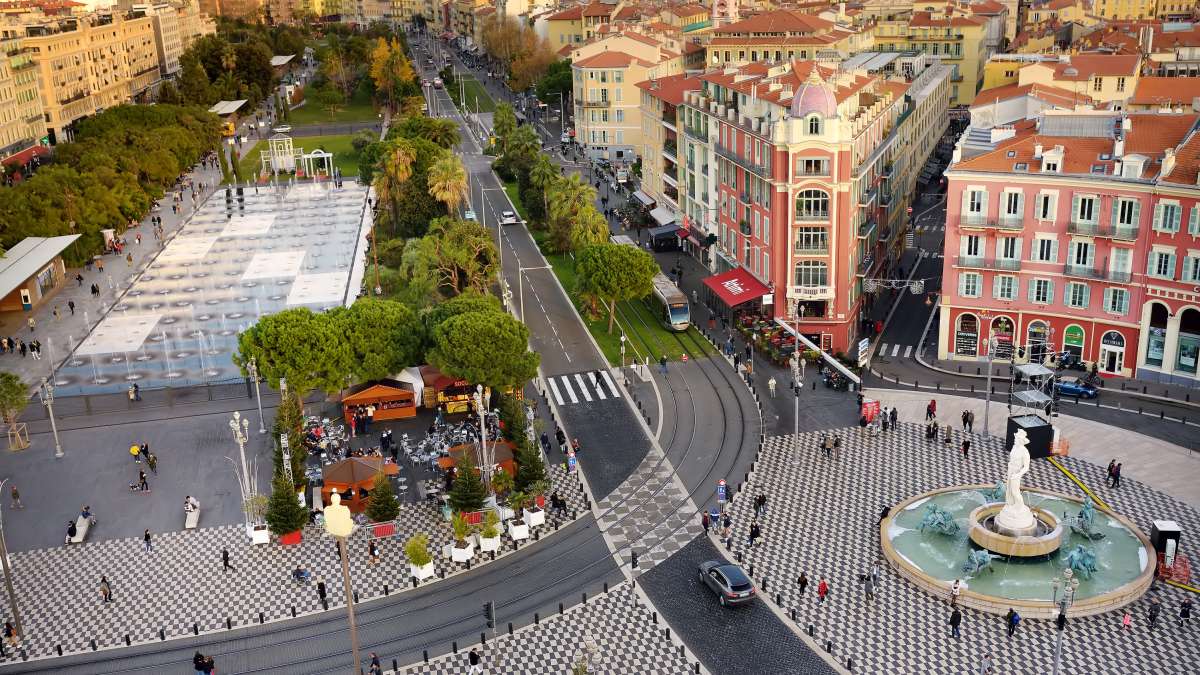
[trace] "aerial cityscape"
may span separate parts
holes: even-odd
[[[1189,562],[1200,538],[1200,13],[1195,0],[0,0],[0,404],[8,447],[0,457],[0,673],[710,674],[1153,674],[1194,672],[1200,657],[1192,616],[1200,587]]]

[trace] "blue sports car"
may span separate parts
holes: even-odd
[[[1055,387],[1056,391],[1059,395],[1085,398],[1090,399],[1098,398],[1099,390],[1091,384],[1083,381],[1076,377],[1061,377],[1056,380]]]

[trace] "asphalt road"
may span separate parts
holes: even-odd
[[[481,607],[489,600],[495,601],[499,628],[506,630],[509,621],[518,627],[532,622],[535,611],[544,617],[557,612],[560,600],[568,606],[580,601],[581,593],[598,594],[606,582],[614,585],[622,579],[592,518],[588,516],[565,528],[552,541],[532,544],[523,551],[444,582],[355,607],[362,656],[374,650],[386,661],[396,659],[402,664],[421,660],[427,648],[431,658],[449,651],[454,640],[464,645],[477,640],[486,628]],[[56,673],[90,675],[113,673],[189,673],[192,655],[197,650],[214,657],[220,673],[286,673],[299,675],[345,671],[351,660],[348,630],[343,611],[335,611],[278,623],[129,648],[7,666],[0,670],[7,673],[46,672],[51,666]],[[331,598],[341,591],[331,586]]]

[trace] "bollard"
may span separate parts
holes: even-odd
[[[658,622],[657,612],[655,611],[656,612],[652,612],[652,621],[656,626]]]
[[[977,376],[980,375],[981,375],[981,370],[978,366],[976,369],[977,373],[976,372]]]
[[[534,540],[539,542],[540,538],[540,531],[536,530],[534,532]]]
[[[227,628],[228,630],[232,630],[233,625],[232,623],[232,619],[228,617],[227,616],[226,622]]]
[[[778,606],[782,606],[782,602],[783,598],[781,593],[776,593],[775,599]]]
[[[609,591],[609,585],[607,581],[603,584],[604,593],[607,594]]]
[[[587,594],[588,593],[584,592],[580,595],[582,596],[582,604],[586,606],[587,600]]]
[[[160,627],[159,633],[160,641],[165,641],[166,637],[165,634],[165,629],[161,628]]]
[[[853,661],[852,659],[848,657],[846,661],[846,667],[848,671],[852,671],[853,669]]]
[[[699,662],[695,662],[697,663],[694,663],[694,671],[695,675],[699,675],[701,672],[701,665]]]
[[[423,657],[424,663],[429,663],[429,657],[428,650],[424,648],[423,653]]]
[[[971,383],[970,388],[971,393],[975,393],[975,385]]]
[[[260,625],[264,625],[265,621],[264,613],[260,611],[259,614]]]
[[[385,584],[383,588],[384,595],[386,596],[390,595],[389,588],[388,584]]]
[[[540,624],[540,618],[539,614],[535,612],[534,617],[534,624],[536,625]]]
[[[125,641],[127,646],[131,646],[131,641],[130,637],[127,633],[125,636]]]
[[[936,385],[936,390],[940,392],[941,382],[940,384],[940,380]]]
[[[392,662],[392,668],[393,672],[398,672],[398,663],[397,659],[393,659]]]
[[[445,570],[443,569],[439,569],[438,571],[440,580],[445,578]]]
[[[471,568],[471,560],[467,558],[466,563],[467,570],[470,570]]]
[[[199,632],[198,625],[199,624],[194,622],[193,625],[193,633],[198,636]],[[294,612],[294,607],[293,610]]]
[[[1164,419],[1165,417],[1165,412],[1161,410],[1160,411],[1160,420]]]
[[[754,575],[754,565],[750,564],[748,568],[748,574],[752,579]]]
[[[419,583],[416,577],[414,575],[411,579],[412,586],[413,588],[417,588]]]
[[[57,645],[56,644],[57,655],[61,657],[63,654],[63,650],[61,644]]]
[[[508,633],[510,636],[513,635],[514,631],[513,623],[509,621],[508,626]]]
[[[457,654],[458,650],[457,641],[453,641],[452,643],[452,647],[453,653]]]
[[[481,645],[487,646],[486,645],[486,632],[481,632],[480,637],[481,635],[481,639],[480,641]]]
[[[767,581],[767,577],[764,576],[761,580],[761,585],[760,583],[761,588],[764,592],[768,590]]]
[[[90,640],[90,645],[93,651],[97,651],[98,647],[95,639],[91,639],[93,640]]]
[[[826,651],[829,653],[832,653],[833,647],[832,642],[831,640],[827,640],[825,644]]]
[[[679,645],[678,648],[678,653],[680,657],[684,657],[685,655],[685,650],[683,645]]]
[[[793,622],[797,621],[797,616],[795,608],[790,609],[790,617]]]
[[[564,603],[560,602],[559,605],[559,611],[560,615],[564,613]]]
[[[815,637],[815,629],[813,624],[809,622],[807,629],[808,635],[811,637]]]
[[[665,638],[669,641],[671,638],[671,632],[669,626],[664,628],[664,634]]]
[[[737,552],[736,559],[738,563],[744,562],[743,561],[743,557],[741,551]]]

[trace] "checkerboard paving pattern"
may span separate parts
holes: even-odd
[[[840,454],[830,461],[817,448],[823,432],[801,433],[798,454],[791,435],[768,439],[751,480],[732,504],[734,552],[741,552],[756,581],[768,580],[768,595],[782,594],[785,610],[795,609],[801,629],[813,624],[819,644],[831,640],[838,659],[852,658],[856,672],[956,674],[976,671],[985,654],[991,652],[999,673],[1046,673],[1052,663],[1056,637],[1052,621],[1024,620],[1012,640],[1007,639],[1002,617],[964,609],[961,640],[950,638],[948,605],[909,584],[882,563],[883,579],[875,601],[867,601],[859,578],[875,559],[881,560],[876,524],[881,508],[922,492],[949,485],[993,482],[1004,473],[1007,456],[1002,440],[974,435],[970,459],[925,438],[922,425],[901,423],[900,428],[872,440],[856,427],[834,431],[843,439]],[[1180,628],[1174,619],[1187,592],[1161,583],[1130,606],[1134,629],[1123,632],[1120,612],[1070,620],[1063,649],[1063,673],[1195,673],[1200,654],[1196,623]],[[1200,533],[1200,513],[1163,493],[1124,477],[1120,489],[1110,489],[1103,482],[1105,468],[1067,457],[1060,461],[1113,508],[1132,519],[1148,536],[1153,519],[1176,519],[1185,532]],[[1046,461],[1035,461],[1023,484],[1082,497],[1080,488]],[[753,516],[753,497],[766,494],[769,504],[760,525],[764,537],[751,549],[745,543]],[[1164,606],[1157,628],[1150,631],[1146,612],[1154,595]],[[1200,561],[1196,536],[1183,536],[1180,549],[1194,561]],[[825,604],[817,605],[815,588],[822,575],[831,587]],[[802,597],[795,581],[803,570],[811,583]]]
[[[645,565],[647,569],[661,562],[690,542],[701,532],[697,508],[670,461],[658,447],[654,445],[634,472],[619,486],[598,503],[600,527],[618,551],[627,550],[631,544],[639,555],[639,567]]]
[[[223,628],[228,617],[235,626],[258,622],[260,611],[267,621],[320,610],[315,579],[340,580],[340,564],[335,541],[314,525],[305,528],[301,545],[283,547],[276,544],[249,546],[240,525],[152,534],[153,552],[145,552],[141,539],[118,539],[11,554],[16,589],[27,639],[24,644],[30,658],[50,657],[61,644],[64,653],[90,650],[93,638],[99,648],[123,645],[127,634],[132,642],[158,641],[160,628],[168,639],[191,634],[194,624],[201,632]],[[380,562],[371,563],[367,554],[370,530],[359,527],[347,543],[355,588],[361,600],[383,597],[385,584],[391,594],[412,587],[403,545],[416,532],[427,532],[439,577],[466,569],[465,564],[451,562],[442,556],[442,546],[452,541],[452,532],[433,502],[402,505],[396,536],[377,540]],[[565,518],[586,513],[586,501],[578,477],[567,474],[561,466],[547,465],[553,488],[569,503]],[[298,564],[310,570],[315,580],[305,585],[292,581],[291,572]],[[106,575],[112,586],[113,602],[101,603],[100,576]],[[548,512],[546,524],[537,528],[539,536],[552,535],[557,515]],[[331,587],[328,596],[331,608],[342,605],[340,592]],[[221,549],[228,549],[234,571],[222,569]],[[501,556],[514,551],[513,542],[504,536]],[[0,614],[9,616],[7,597],[0,597]],[[472,565],[485,564],[489,559],[478,553]]]
[[[570,673],[572,664],[582,656],[584,644],[594,644],[596,657],[592,661],[591,673],[622,673],[641,675],[678,675],[691,672],[691,665],[664,633],[665,622],[655,622],[651,609],[641,602],[635,607],[631,606],[628,583],[622,583],[606,593],[570,609],[565,613],[524,628],[511,635],[502,635],[479,651],[489,665],[485,672],[491,675],[502,673]],[[456,654],[449,654],[425,664],[416,664],[400,670],[402,675],[460,675],[467,672],[468,647]]]

